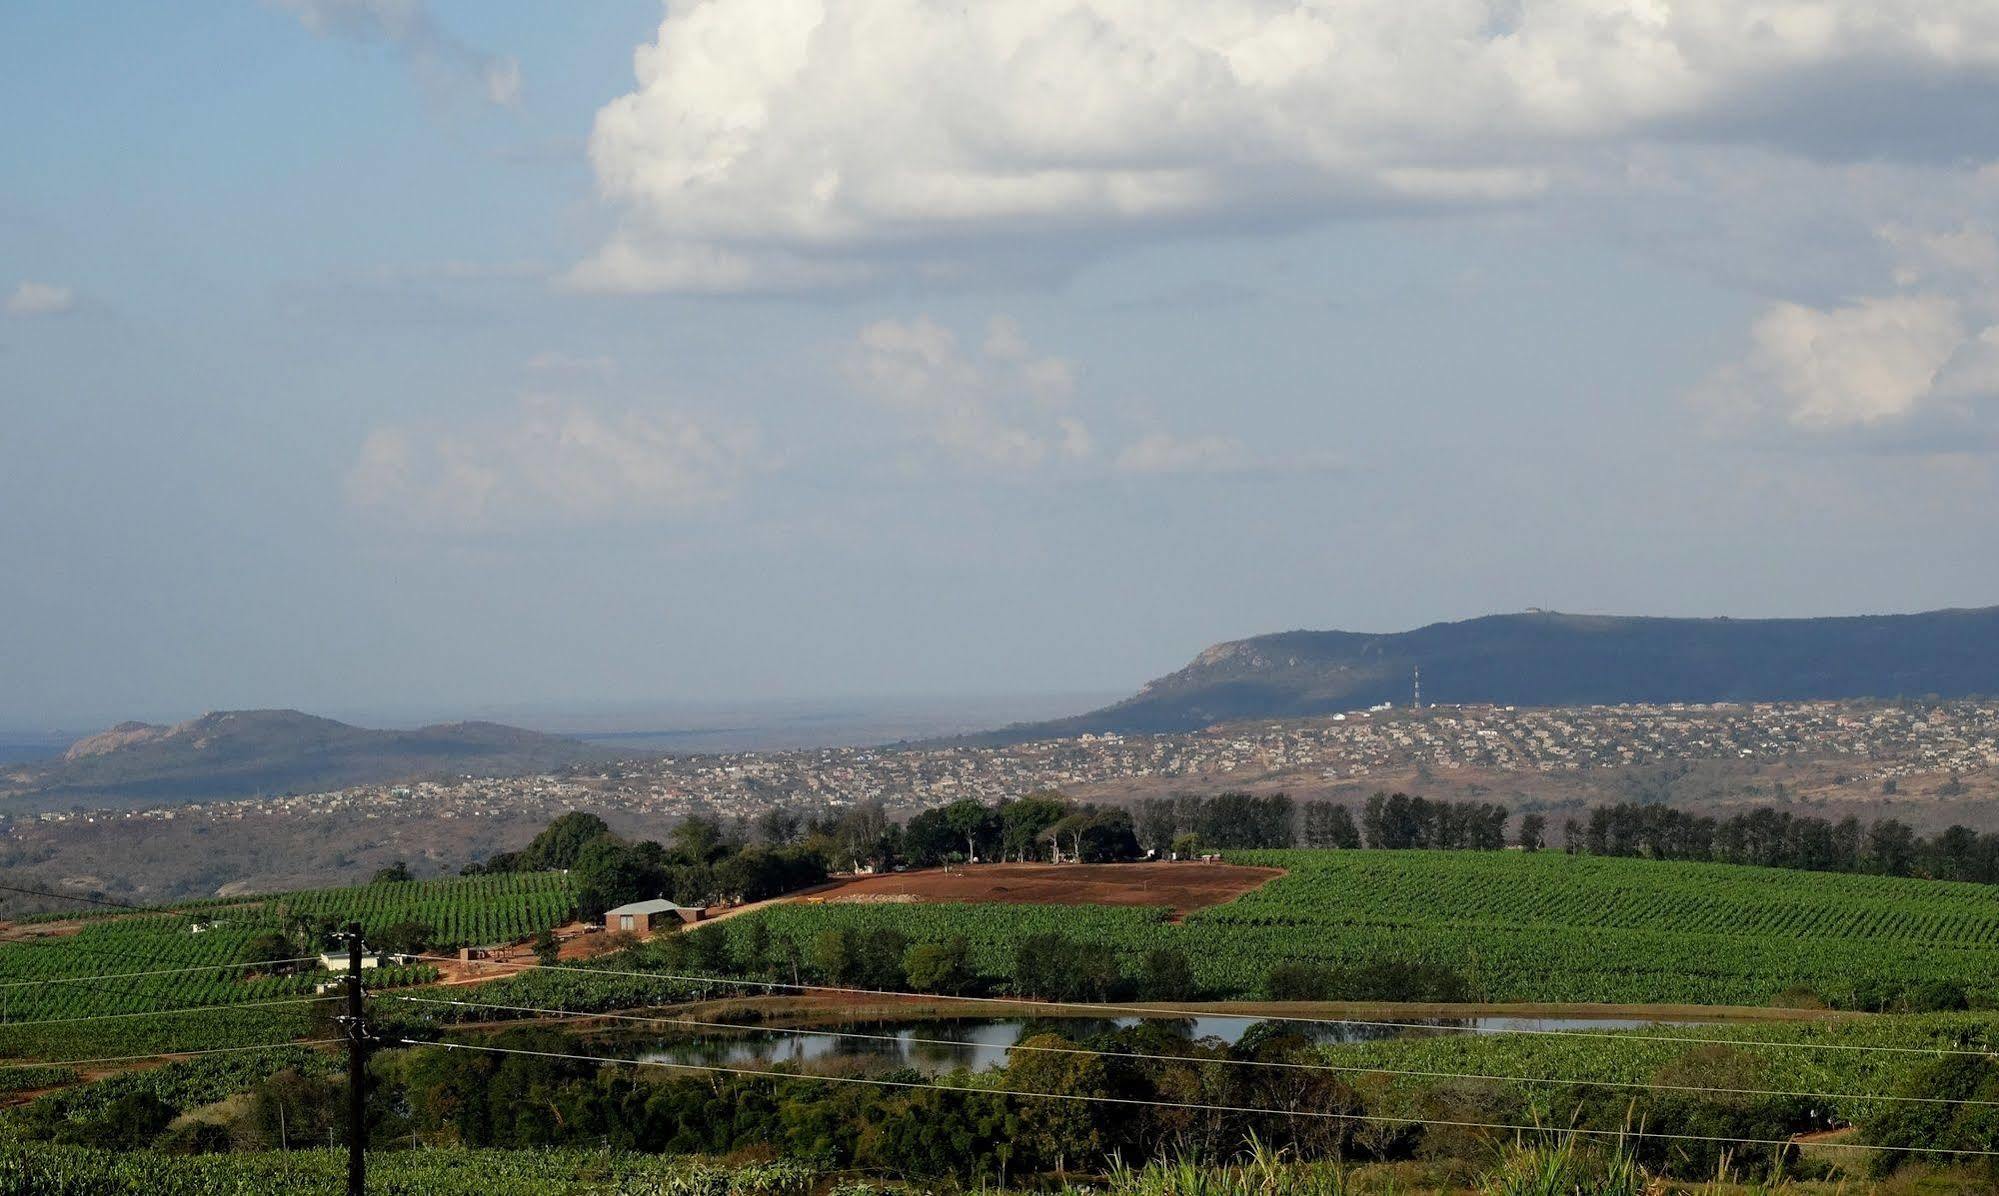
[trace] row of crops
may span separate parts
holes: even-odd
[[[574,906],[573,888],[562,874],[511,874],[302,892],[251,901],[210,902],[191,908],[86,920],[74,934],[0,944],[0,1057],[59,1058],[236,1045],[304,1031],[316,1010],[307,1004],[269,1005],[310,1000],[334,977],[312,963],[267,965],[248,961],[271,957],[275,935],[283,939],[281,957],[315,957],[323,947],[316,927],[359,921],[367,934],[414,921],[432,929],[428,940],[437,947],[518,940],[567,920]],[[385,968],[370,974],[370,988],[387,989],[435,979],[435,969],[421,965]],[[172,1013],[153,1019],[142,1014],[207,1009],[209,1014]]]
[[[1990,886],[1878,876],[1802,872],[1734,865],[1671,863],[1553,853],[1352,852],[1348,853],[1241,853],[1241,861],[1293,869],[1293,875],[1208,914],[1237,923],[1319,921],[1334,907],[1346,918],[1372,917],[1406,921],[1463,918],[1469,911],[1485,923],[1520,927],[1555,926],[1745,934],[1779,939],[1858,938],[1950,946],[1999,948],[1999,897]]]
[[[0,947],[0,1034],[32,1024],[77,1018],[132,1015],[161,1010],[266,1002],[309,996],[336,977],[312,963],[270,965],[242,963],[254,939],[269,927],[227,927],[196,934],[183,918],[149,916],[93,926],[69,939]],[[370,977],[376,987],[422,982],[435,974],[427,964],[381,969]],[[305,956],[314,946],[303,942],[289,947],[287,955]]]
[[[418,921],[432,928],[432,945],[447,948],[514,941],[568,920],[575,907],[575,889],[567,873],[527,872],[415,881],[297,892],[274,897],[263,903],[267,915],[290,915],[329,919],[340,924],[359,920],[370,931],[403,921]]]
[[[1980,989],[1999,984],[1999,890],[1968,884],[1699,864],[1519,853],[1286,851],[1231,853],[1231,862],[1282,867],[1287,875],[1235,900],[1170,924],[1158,912],[1125,908],[917,904],[782,906],[758,915],[774,937],[801,949],[825,929],[893,927],[915,942],[964,937],[977,973],[1003,985],[1022,939],[1047,930],[1103,945],[1134,975],[1146,950],[1172,946],[1185,952],[1204,991],[1219,997],[1258,998],[1273,966],[1306,963],[1335,967],[1382,959],[1437,966],[1462,977],[1468,995],[1485,1000],[1624,1003],[1764,1004],[1788,990],[1807,989],[1840,1001],[1871,984],[1898,988],[1939,981]]]
[[[0,1027],[0,1063],[0,1067],[13,1068],[12,1060],[89,1060],[162,1053],[246,1047],[307,1037],[329,1037],[333,1032],[329,1020],[335,1000],[322,1003],[274,1006],[211,1008],[101,1021],[62,1022]]]

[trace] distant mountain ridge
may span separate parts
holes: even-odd
[[[1571,615],[1544,611],[1489,616],[1388,634],[1296,630],[1217,644],[1201,652],[1188,666],[1148,683],[1129,699],[1071,718],[1014,726],[973,738],[972,742],[1003,743],[1097,732],[1156,733],[1190,731],[1221,722],[1330,714],[1382,703],[1409,704],[1418,667],[1426,703],[1549,706],[1633,703],[1801,700],[1999,693],[1999,606],[1898,615],[1784,619],[1676,618]]]
[[[440,724],[407,731],[367,729],[293,710],[217,711],[170,727],[131,721],[77,741],[58,759],[32,762],[0,777],[0,791],[15,795],[174,799],[242,797],[390,782],[437,774],[510,775],[537,772],[611,758],[613,753],[575,740],[488,722]]]

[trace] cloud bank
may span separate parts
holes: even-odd
[[[1616,176],[1615,150],[1638,140],[1760,145],[1807,156],[1945,156],[1999,139],[1967,114],[1999,97],[1999,9],[1983,0],[1548,0],[1445,0],[1039,0],[969,5],[953,0],[707,0],[672,4],[654,40],[636,51],[636,88],[599,111],[589,147],[601,193],[623,216],[618,234],[569,274],[572,285],[609,291],[732,291],[847,286],[890,278],[955,279],[1008,264],[995,245],[1077,254],[1092,232],[1126,238],[1334,216],[1515,202]]]

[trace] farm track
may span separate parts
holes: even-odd
[[[788,895],[807,904],[945,903],[1096,906],[1166,908],[1178,917],[1194,911],[1230,902],[1286,874],[1284,868],[1216,863],[1154,862],[1113,864],[998,863],[861,876],[845,879],[821,891]]]

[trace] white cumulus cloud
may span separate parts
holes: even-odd
[[[432,83],[459,82],[471,85],[487,103],[510,107],[520,99],[521,73],[517,59],[483,53],[464,44],[436,21],[424,0],[265,0],[274,7],[290,13],[313,34],[386,44],[405,54],[423,76]]]
[[[1861,299],[1839,308],[1819,309],[1793,303],[1774,304],[1753,324],[1748,356],[1716,373],[1699,395],[1722,419],[1737,423],[1761,413],[1774,414],[1798,429],[1824,432],[1888,427],[1936,413],[1939,402],[1984,394],[1994,371],[1989,351],[1999,329],[1967,330],[1963,305],[1949,296],[1934,294],[1901,294]]]
[[[463,427],[380,426],[369,434],[345,480],[349,503],[415,526],[445,530],[477,530],[556,522],[622,522],[682,514],[729,500],[747,476],[763,467],[757,437],[750,428],[714,426],[678,412],[656,409],[606,409],[564,400],[530,399],[509,418]]]
[[[1715,416],[1719,427],[1741,429],[1772,421],[1804,433],[1878,437],[1889,443],[1909,445],[1911,436],[1951,451],[1999,443],[1999,438],[1983,434],[1999,421],[1999,407],[1985,400],[1999,399],[1999,241],[1981,214],[1988,205],[1973,201],[1970,218],[1942,223],[1898,222],[1877,229],[1877,239],[1893,259],[1885,272],[1895,289],[1831,304],[1780,302],[1769,305],[1751,325],[1747,353],[1719,370],[1692,396]]]
[[[1645,138],[1763,144],[1804,154],[1907,151],[1960,157],[1980,134],[1967,106],[1999,93],[1999,8],[1982,0],[1443,0],[1012,0],[704,0],[671,4],[654,41],[637,49],[635,89],[599,110],[589,149],[602,195],[623,213],[619,232],[568,279],[594,289],[715,291],[843,286],[891,276],[952,277],[1008,261],[993,245],[1068,240],[1071,253],[1092,230],[1159,236],[1179,229],[1516,200],[1545,193],[1599,154]],[[1916,105],[1903,125],[1923,135],[1891,137],[1840,114],[1892,111]]]
[[[75,298],[73,288],[34,281],[24,280],[8,296],[4,304],[7,314],[18,316],[33,316],[59,314],[69,311],[74,307]]]
[[[882,320],[862,328],[845,361],[848,380],[856,390],[899,418],[912,433],[960,461],[1001,470],[1024,470],[1059,461],[1080,461],[1091,456],[1095,444],[1087,425],[1070,410],[1075,387],[1073,366],[1061,357],[1036,355],[1013,322],[1003,317],[989,323],[982,345],[968,350],[953,331],[924,316],[910,321]]]
[[[1236,437],[1221,435],[1184,436],[1156,428],[1138,434],[1102,431],[1103,419],[1085,413],[1078,401],[1077,367],[1068,359],[1035,351],[1016,322],[1005,316],[991,318],[975,346],[927,315],[908,320],[880,320],[861,329],[847,353],[846,372],[853,389],[899,420],[906,434],[957,462],[1006,476],[1066,467],[1074,477],[1105,471],[1134,478],[1176,474],[1294,473],[1338,468],[1340,463],[1327,454],[1311,452],[1278,458],[1261,456]],[[1099,453],[1105,441],[1123,446]]]

